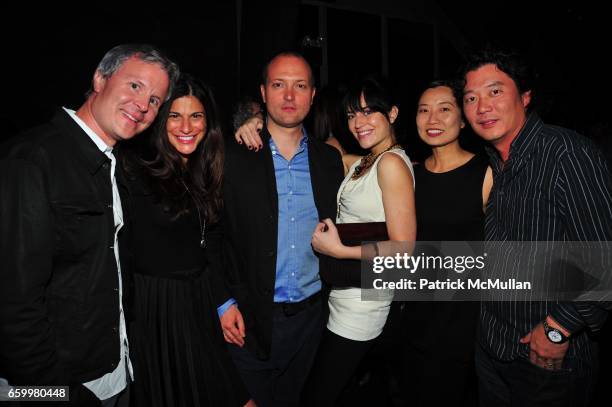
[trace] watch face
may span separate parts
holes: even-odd
[[[552,330],[547,333],[549,339],[553,342],[558,343],[562,341],[563,339],[562,335],[558,332],[554,330]]]

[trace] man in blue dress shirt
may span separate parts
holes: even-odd
[[[337,191],[343,176],[341,158],[335,149],[308,137],[303,124],[314,98],[315,90],[311,68],[305,59],[297,53],[285,52],[275,56],[265,67],[261,87],[262,98],[267,108],[267,119],[261,135],[263,142],[261,153],[253,153],[235,143],[228,143],[225,168],[223,246],[224,261],[213,265],[213,272],[223,272],[224,284],[215,290],[223,333],[235,362],[254,400],[259,406],[297,405],[301,389],[311,365],[327,315],[319,272],[326,262],[313,252],[310,243],[311,235],[320,219],[335,216]]]

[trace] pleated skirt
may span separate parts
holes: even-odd
[[[200,276],[182,279],[161,277],[134,273],[134,284],[133,319],[130,324],[130,354],[134,368],[134,382],[132,388],[132,406],[152,407],[207,406],[242,406],[250,398],[225,347],[216,310],[213,304],[207,272],[203,272]]]

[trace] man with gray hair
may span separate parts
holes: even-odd
[[[127,390],[132,374],[124,313],[125,295],[126,252],[120,245],[128,219],[128,205],[121,203],[124,192],[120,170],[112,151],[117,142],[129,139],[145,130],[152,123],[179,73],[176,65],[151,45],[128,44],[115,47],[106,54],[96,69],[85,103],[76,111],[65,108],[59,110],[50,122],[26,132],[0,150],[0,251],[2,262],[0,273],[0,374],[6,377],[11,385],[47,385],[70,386],[69,400],[75,405],[128,405]]]

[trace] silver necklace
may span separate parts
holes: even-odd
[[[181,182],[190,196],[193,201],[197,211],[199,224],[201,232],[201,236],[200,245],[201,248],[205,248],[206,244],[205,235],[205,219],[202,218],[198,203],[187,186],[185,182],[181,179]]]

